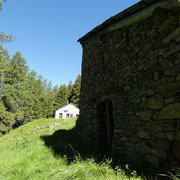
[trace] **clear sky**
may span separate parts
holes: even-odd
[[[4,45],[12,56],[15,52],[20,51],[23,57],[25,58],[30,69],[40,74],[49,81],[52,81],[53,85],[68,84],[70,80],[75,81],[77,75],[81,73],[82,50],[81,45],[76,41],[81,37],[104,21],[125,9],[138,2],[138,0],[9,0],[3,5],[3,9],[0,13],[1,25],[0,32],[4,32],[16,36],[16,40],[12,42],[4,44]]]

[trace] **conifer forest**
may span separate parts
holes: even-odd
[[[63,85],[52,87],[51,81],[49,82],[32,70],[30,71],[28,65],[27,67],[26,61],[22,56],[20,52],[16,52],[14,55],[10,55],[7,50],[3,47],[4,43],[8,43],[16,38],[11,35],[7,35],[4,31],[0,35],[0,136],[7,133],[12,129],[19,127],[19,126],[38,118],[45,118],[54,117],[55,110],[65,105],[69,102],[73,103],[77,106],[79,105],[80,85],[81,80],[81,76],[79,74],[74,84],[70,81],[68,85]],[[0,11],[2,8],[2,2],[0,2]]]
[[[33,71],[30,71],[27,65],[25,60],[22,56],[20,52],[18,52],[11,57],[6,49],[5,50],[1,44],[0,49],[0,135],[5,134],[10,130],[26,123],[33,120],[33,119],[53,117],[55,110],[67,104],[67,102],[72,102],[77,106],[79,105],[80,83],[81,76],[79,74],[74,84],[73,85],[71,80],[68,85],[69,86],[63,85],[52,87],[51,82],[47,82],[47,80],[44,80],[42,76]]]

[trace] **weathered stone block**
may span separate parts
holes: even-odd
[[[154,95],[154,90],[152,89],[148,89],[146,93],[147,96],[151,96]]]
[[[154,124],[154,122],[150,122],[146,124],[146,128],[149,130],[154,131],[161,131],[162,129],[163,128],[159,125]]]
[[[139,108],[142,109],[146,108],[147,104],[147,102],[142,102],[140,103],[139,104]]]
[[[166,159],[167,157],[167,152],[159,149],[151,149],[152,156],[153,155],[154,155],[163,159]]]
[[[140,98],[139,98],[136,96],[131,96],[129,97],[128,98],[128,102],[132,103],[136,103],[136,104],[140,102],[141,101]]]
[[[124,91],[127,91],[131,89],[130,86],[126,86],[124,89]]]
[[[167,98],[169,99],[165,99],[165,103],[168,104],[174,102],[175,99],[173,98]]]
[[[129,120],[129,125],[133,126],[142,125],[143,125],[143,121],[142,120],[132,119],[133,120]]]
[[[151,70],[154,72],[161,71],[161,67],[159,63],[157,62],[154,63],[153,61],[150,65]]]
[[[175,54],[175,53],[180,51],[180,45],[175,46],[174,48],[172,48],[168,51],[164,53],[164,56],[167,57],[173,54]]]
[[[178,41],[179,34],[180,30],[180,27],[177,28],[168,36],[163,40],[163,44],[164,42],[166,44],[175,39]]]
[[[170,147],[170,142],[166,140],[157,140],[159,141],[155,140],[157,141],[151,142],[150,143],[153,147],[157,149],[161,149],[167,151],[169,151]]]
[[[124,142],[128,141],[128,138],[126,137],[122,137],[121,136],[120,141],[124,141]]]
[[[130,136],[129,141],[133,143],[137,143],[139,140],[139,138],[131,137]]]
[[[171,92],[179,92],[180,88],[180,82],[165,82],[167,83],[163,83],[158,86],[157,89],[158,92],[166,93],[170,91]]]
[[[153,118],[158,119],[173,119],[180,118],[180,103],[175,103],[177,104],[171,104],[163,108],[161,111],[154,114]]]
[[[147,101],[147,98],[146,97],[142,97],[142,101],[145,102]]]
[[[177,81],[180,81],[180,74],[178,74],[176,78]]]
[[[136,129],[138,131],[143,131],[144,130],[144,126],[137,126]]]
[[[126,115],[134,115],[134,112],[130,111],[126,113],[128,114]]]
[[[159,58],[159,63],[162,69],[163,70],[168,68],[169,66],[169,61],[167,59],[161,58],[160,60]]]
[[[126,131],[124,131],[124,134],[128,136],[134,136],[134,131],[133,133],[132,129],[126,129]]]
[[[154,72],[154,80],[158,80],[159,78],[159,73],[158,72]]]
[[[171,67],[164,72],[165,75],[171,75],[180,73],[180,65],[175,65],[177,66]]]
[[[152,115],[152,111],[139,111],[135,114],[138,116],[143,120],[147,121],[151,119]]]
[[[150,153],[151,150],[149,146],[143,142],[139,142],[141,143],[137,143],[135,146],[135,150],[136,152],[145,154]]]
[[[123,134],[124,132],[124,130],[120,129],[115,129],[114,132],[116,134]]]
[[[180,42],[180,36],[179,36],[174,39],[178,42]]]
[[[129,152],[131,153],[127,153],[128,158],[133,161],[135,161],[139,158],[138,157],[137,153],[133,152]]]
[[[165,132],[161,133],[158,133],[158,138],[170,140],[173,140],[174,138],[174,133],[172,132]]]
[[[151,155],[146,155],[145,158],[145,160],[153,165],[158,166],[159,166],[159,163],[158,158]]]
[[[148,107],[151,109],[159,109],[163,107],[164,102],[163,97],[159,96],[152,96],[154,97],[150,97],[148,101]]]
[[[146,89],[141,89],[138,93],[138,97],[140,97],[146,94]]]
[[[180,140],[180,131],[176,131],[175,134],[175,138],[176,140]]]
[[[174,129],[174,125],[172,124],[163,124],[162,127],[164,131],[173,131]]]
[[[150,138],[149,137],[149,133],[145,131],[140,131],[137,133],[138,137],[140,137],[146,139]]]

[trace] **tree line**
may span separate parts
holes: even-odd
[[[24,124],[35,119],[42,118],[46,118],[53,117],[55,110],[71,102],[78,106],[79,106],[80,94],[81,77],[79,74],[74,84],[73,85],[71,80],[68,85],[69,86],[64,85],[58,86],[52,88],[52,84],[46,80],[44,80],[42,76],[33,71],[30,71],[27,65],[25,60],[22,56],[20,52],[15,53],[12,58],[10,56],[7,50],[0,44],[0,136],[7,133],[12,129]],[[14,39],[14,37],[3,32],[0,35],[0,43],[8,42]],[[2,8],[2,1],[0,1],[0,11]]]
[[[78,106],[80,99],[79,97],[80,93],[81,77],[79,74],[74,84],[73,85],[71,80],[67,86],[63,85],[52,88],[51,82],[47,82],[47,80],[43,80],[42,76],[37,74],[33,71],[29,71],[29,69],[24,58],[22,56],[20,52],[17,52],[11,59],[6,48],[5,50],[1,44],[0,47],[0,135],[7,133],[10,130],[26,123],[35,119],[42,118],[46,118],[53,117],[55,110],[71,102]]]

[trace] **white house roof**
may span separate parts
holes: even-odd
[[[60,111],[59,110],[64,108],[70,105],[72,105],[76,108],[77,108],[78,111],[80,109],[76,107],[73,103],[70,103],[66,105],[56,110],[56,111]]]

